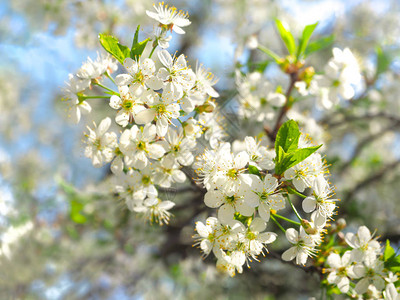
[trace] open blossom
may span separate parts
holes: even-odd
[[[284,176],[286,180],[292,180],[294,186],[299,192],[303,192],[306,187],[310,187],[315,179],[321,174],[325,173],[325,167],[323,162],[319,153],[313,153],[313,154],[301,162],[290,168],[284,172]]]
[[[345,236],[345,241],[353,250],[351,251],[353,260],[359,262],[364,260],[368,257],[375,257],[376,254],[380,252],[380,245],[376,238],[373,238],[369,230],[366,226],[360,226],[356,234],[352,233],[347,233]]]
[[[276,240],[277,234],[272,232],[263,232],[266,228],[266,222],[260,218],[255,218],[247,229],[243,235],[239,235],[239,241],[248,246],[248,253],[252,258],[257,259],[257,255],[264,254],[263,251],[266,250],[267,252],[266,244],[270,244]]]
[[[370,285],[373,285],[378,291],[382,291],[385,286],[385,282],[383,278],[384,262],[378,259],[374,256],[370,256],[363,260],[363,262],[356,265],[353,268],[354,273],[356,278],[361,278],[357,283],[355,287],[355,291],[359,294],[364,294],[368,289]]]
[[[97,128],[94,122],[94,130],[87,126],[89,132],[85,134],[86,138],[86,143],[87,145],[85,149],[85,156],[92,159],[93,167],[101,167],[102,165],[111,161],[113,157],[113,150],[117,145],[117,135],[113,132],[109,133],[108,130],[111,125],[111,119],[107,117],[101,121]]]
[[[180,164],[184,166],[188,166],[192,164],[194,160],[194,157],[192,151],[196,145],[196,139],[189,137],[185,137],[182,130],[169,130],[165,137],[165,143],[163,143],[164,148],[167,153],[168,151],[167,157],[170,157],[175,160]]]
[[[232,195],[226,195],[223,191],[219,190],[209,190],[204,197],[204,201],[207,206],[213,208],[219,208],[218,213],[218,218],[222,223],[226,224],[230,222],[234,219],[234,213],[238,212],[242,215],[247,216],[251,216],[254,212],[254,208],[249,206],[246,202],[244,198],[240,193],[236,193]]]
[[[118,193],[120,198],[124,199],[127,206],[132,211],[135,204],[140,203],[145,199],[146,195],[143,189],[141,189],[139,185],[140,181],[140,178],[137,173],[133,173],[133,170],[126,173],[122,173],[115,177],[116,181],[114,190]],[[157,193],[154,195],[157,196]]]
[[[137,94],[130,91],[127,86],[120,86],[119,89],[120,96],[116,95],[111,95],[109,105],[114,109],[118,110],[115,119],[116,123],[122,126],[122,127],[126,127],[129,123],[133,123],[135,118],[136,114],[145,109],[142,102],[140,97],[143,96],[141,91],[136,90]],[[147,94],[147,92],[144,93]]]
[[[89,114],[91,111],[91,106],[85,101],[80,101],[77,94],[89,87],[86,81],[79,78],[69,73],[69,80],[66,84],[66,86],[64,89],[65,97],[68,101],[69,107],[69,114],[68,114],[74,124],[79,123],[82,114]]]
[[[275,156],[275,151],[271,150],[269,150],[265,147],[260,145],[260,142],[257,142],[255,138],[247,136],[245,139],[246,150],[249,155],[250,161],[249,163],[259,168],[260,169],[272,170],[275,166],[275,164],[273,160]]]
[[[268,221],[270,218],[270,211],[273,210],[277,211],[281,210],[285,208],[285,202],[282,194],[279,194],[277,190],[279,184],[277,179],[268,173],[262,181],[258,176],[252,175],[252,182],[251,186],[245,188],[246,190],[244,195],[246,204],[252,207],[258,207],[258,211],[261,217],[264,221]]]
[[[154,4],[153,6],[156,12],[146,10],[146,14],[157,21],[167,29],[172,31],[172,30],[179,34],[183,34],[186,32],[180,27],[185,27],[191,24],[188,18],[188,14],[182,11],[178,11],[174,6],[168,7],[168,5],[164,5],[164,1],[158,4],[158,6]]]
[[[157,27],[154,31],[153,36],[153,38],[161,48],[165,49],[169,47],[169,43],[172,38],[172,36],[167,36],[167,31],[160,29],[162,28]]]
[[[318,106],[326,109],[330,109],[339,102],[339,96],[346,100],[350,99],[355,96],[355,91],[353,85],[357,83],[361,78],[359,65],[356,59],[352,53],[348,48],[342,50],[338,48],[334,48],[332,52],[334,56],[325,67],[325,75],[316,75],[314,83],[315,86],[311,85],[311,92],[317,96]]]
[[[213,180],[215,185],[225,193],[230,196],[239,190],[242,184],[251,185],[251,178],[249,174],[244,173],[246,166],[249,160],[248,154],[244,151],[241,152],[234,156],[231,152],[226,151],[225,155],[221,157],[218,163],[218,170]]]
[[[175,95],[176,95],[176,99],[182,98],[184,91],[188,91],[194,86],[195,82],[196,76],[192,70],[187,67],[187,63],[185,58],[182,53],[178,58],[172,58],[169,52],[165,50],[161,50],[158,54],[160,61],[165,67],[160,68],[157,75],[159,79],[166,83],[166,89]]]
[[[163,147],[157,142],[155,142],[156,133],[156,129],[155,125],[151,124],[147,124],[142,129],[135,125],[130,129],[126,129],[122,134],[120,138],[120,149],[125,155],[125,162],[128,166],[132,166],[138,169],[144,169],[148,164],[150,159],[156,159],[160,158],[164,155],[165,151]]]
[[[176,91],[172,90],[165,88],[161,97],[158,93],[154,93],[150,95],[144,100],[148,108],[146,108],[139,112],[135,117],[136,123],[141,124],[147,124],[155,120],[156,122],[156,131],[158,136],[163,137],[167,134],[168,126],[172,123],[171,119],[176,119],[180,116],[179,109],[179,104],[172,102],[177,99],[176,95]]]
[[[350,283],[350,278],[354,277],[351,266],[353,262],[351,259],[351,255],[350,251],[346,251],[341,258],[338,253],[332,253],[327,257],[327,262],[330,267],[327,271],[329,273],[327,279],[330,284],[334,284],[338,286],[339,290],[343,293],[347,293],[349,291]]]
[[[149,220],[151,223],[154,222],[158,223],[161,225],[170,223],[169,222],[171,214],[169,210],[175,206],[175,203],[171,201],[163,201],[155,196],[151,195],[143,201],[143,203],[133,207],[133,211],[143,214],[145,219]]]
[[[296,258],[296,264],[306,265],[307,260],[308,256],[313,256],[315,252],[314,248],[314,244],[311,238],[307,235],[302,227],[300,227],[300,232],[299,232],[292,228],[287,229],[285,234],[288,240],[293,246],[287,250],[282,254],[282,259],[286,261],[290,261]]]
[[[219,96],[218,92],[212,87],[218,82],[218,79],[210,72],[206,69],[204,67],[202,64],[197,63],[196,66],[196,76],[195,87],[194,85],[195,90],[201,93],[202,94],[207,94],[211,97],[215,97],[213,98],[219,97]]]
[[[316,210],[316,222],[321,225],[325,223],[326,219],[331,218],[336,207],[335,202],[338,199],[329,199],[332,193],[331,187],[327,181],[323,176],[324,175],[319,175],[313,182],[311,186],[313,190],[313,195],[305,198],[302,203],[303,209],[307,214]]]
[[[204,257],[208,256],[211,251],[215,248],[215,253],[219,248],[218,242],[216,242],[220,233],[222,227],[220,223],[217,218],[213,217],[208,217],[204,225],[202,222],[196,222],[196,229],[197,233],[194,237],[196,241],[195,245],[199,245],[204,254]]]
[[[163,159],[157,164],[156,171],[154,178],[154,182],[162,187],[169,188],[173,182],[183,183],[186,179],[186,175],[180,170],[180,166],[176,163],[174,159],[170,157],[163,157]]]
[[[139,58],[137,62],[129,57],[124,60],[124,67],[128,70],[129,74],[121,74],[117,76],[115,80],[117,85],[120,86],[130,85],[131,92],[135,92],[136,89],[142,87],[142,88],[146,87],[150,88],[154,90],[160,90],[163,86],[162,82],[155,75],[156,69],[154,61],[148,58],[143,59]]]

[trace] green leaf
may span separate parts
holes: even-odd
[[[318,149],[322,147],[322,144],[317,146],[311,147],[298,149],[291,153],[289,154],[291,155],[294,162],[293,164],[287,167],[288,168],[289,168],[301,162],[318,150]]]
[[[99,40],[104,49],[114,57],[115,57],[122,65],[125,59],[125,58],[130,56],[130,51],[129,47],[120,44],[116,38],[110,35],[104,34],[100,34],[99,36]]]
[[[131,50],[130,53],[130,57],[133,59],[137,59],[143,52],[147,44],[150,40],[150,38],[147,39],[134,45]]]
[[[85,216],[81,214],[81,210],[82,210],[84,206],[85,205],[75,200],[71,200],[71,207],[70,216],[72,221],[76,223],[81,224],[85,223],[87,220]]]
[[[259,170],[256,166],[250,165],[249,164],[248,169],[249,173],[252,174],[256,175],[260,177],[261,175]]]
[[[312,34],[318,24],[318,22],[315,23],[310,25],[308,25],[306,26],[303,31],[301,39],[299,41],[299,45],[297,51],[297,56],[296,54],[297,59],[300,59],[303,55],[305,51]]]
[[[289,153],[284,154],[283,159],[276,165],[275,169],[275,173],[279,175],[280,175],[290,168],[303,161],[304,160],[316,151],[323,145],[321,144],[322,145],[311,147],[298,149],[293,151]]]
[[[333,44],[335,37],[333,34],[332,35],[315,40],[317,41],[312,42],[307,45],[305,50],[304,53],[305,56],[309,56],[312,53],[326,48]]]
[[[139,56],[142,55],[143,52],[147,44],[150,40],[150,38],[148,38],[145,40],[141,42],[139,42],[139,33],[140,25],[139,25],[136,30],[129,55],[132,59],[138,59]]]
[[[133,48],[136,43],[137,45],[139,36],[140,25],[138,25],[134,35],[134,39],[133,40],[131,49],[132,48]]]
[[[383,257],[385,262],[392,258],[395,254],[395,253],[394,249],[390,246],[390,242],[387,238],[386,243],[386,247],[384,252],[384,256]]]
[[[378,75],[386,71],[389,67],[391,63],[391,61],[390,57],[387,52],[384,52],[382,48],[379,45],[376,49],[377,61],[377,75]]]
[[[282,147],[283,151],[287,153],[289,153],[292,151],[296,150],[298,146],[298,142],[300,135],[300,133],[298,125],[294,120],[290,120],[286,122],[279,128],[276,138],[275,145],[275,151],[278,156],[278,152],[279,146]]]
[[[278,30],[282,39],[284,42],[289,52],[289,54],[294,55],[296,51],[296,44],[293,35],[285,28],[280,20],[276,19],[275,18],[275,23]]]
[[[275,62],[279,63],[279,62],[281,58],[275,53],[271,50],[261,45],[259,45],[258,48],[260,50],[275,60]]]

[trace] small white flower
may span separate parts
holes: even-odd
[[[66,84],[66,86],[64,89],[65,97],[68,101],[69,109],[69,114],[68,114],[71,119],[73,123],[78,124],[81,118],[81,114],[89,114],[91,111],[91,106],[85,101],[80,101],[77,94],[89,87],[86,81],[79,78],[69,73],[69,80]]]
[[[345,236],[345,240],[348,245],[353,248],[352,253],[352,257],[354,261],[358,262],[363,261],[368,257],[372,256],[373,257],[380,252],[381,248],[379,243],[371,234],[369,230],[366,226],[360,226],[358,230],[357,234],[351,233],[347,233]]]
[[[346,251],[341,258],[338,253],[332,253],[328,256],[327,261],[328,265],[331,267],[326,270],[329,272],[327,279],[330,284],[334,284],[338,286],[339,290],[343,293],[348,293],[350,285],[350,281],[349,276],[354,277],[348,274],[352,274],[351,267],[352,262],[351,255],[350,251]]]
[[[163,86],[162,82],[155,76],[156,69],[154,61],[148,58],[143,59],[139,58],[138,62],[130,58],[126,58],[124,61],[124,67],[128,70],[129,74],[121,74],[117,76],[115,80],[117,85],[120,86],[130,85],[131,93],[135,91],[138,88],[137,85],[141,85],[142,87],[146,87],[150,88],[154,90],[160,90]]]
[[[156,167],[156,172],[154,178],[154,182],[162,187],[169,188],[173,182],[183,183],[186,179],[186,175],[180,170],[180,166],[176,163],[174,159],[170,157],[164,157]]]
[[[101,121],[98,127],[96,129],[96,125],[94,122],[94,130],[87,126],[89,133],[85,134],[86,138],[87,138],[86,143],[87,145],[85,149],[85,156],[92,159],[93,167],[101,167],[105,163],[110,162],[114,156],[114,152],[113,149],[118,146],[117,139],[117,135],[113,132],[109,133],[107,131],[111,125],[111,119],[107,117]]]
[[[161,137],[165,136],[168,130],[168,126],[172,123],[171,119],[176,119],[180,116],[179,109],[179,104],[172,102],[175,100],[176,94],[174,91],[169,91],[168,89],[164,89],[163,93],[161,98],[158,94],[153,95],[155,96],[147,99],[151,101],[146,101],[146,103],[149,106],[136,114],[135,119],[136,123],[141,124],[147,124],[155,120],[156,122],[156,127],[157,135]]]
[[[220,161],[218,163],[218,170],[216,174],[213,179],[216,186],[229,196],[233,195],[235,192],[239,191],[242,184],[251,185],[251,178],[249,174],[245,174],[245,167],[249,161],[249,156],[244,150],[235,156],[232,153],[228,152],[223,156],[220,157]]]
[[[204,196],[204,201],[207,206],[213,208],[219,208],[218,213],[218,219],[224,224],[228,224],[233,220],[235,212],[238,212],[242,215],[247,216],[251,216],[254,212],[254,208],[247,205],[243,196],[238,193],[229,196],[225,194],[219,190],[209,190]]]
[[[338,199],[329,199],[332,193],[332,190],[327,181],[323,176],[324,175],[319,175],[313,182],[311,186],[313,190],[313,195],[305,198],[302,203],[303,210],[307,213],[313,212],[315,209],[317,213],[316,218],[317,225],[323,225],[327,219],[331,218],[336,207],[335,202]]]
[[[325,167],[322,161],[320,153],[314,153],[301,162],[284,172],[284,176],[285,180],[292,180],[295,187],[299,192],[303,192],[306,187],[311,187],[311,185],[318,175],[325,173]]]
[[[219,249],[216,242],[221,229],[221,225],[218,220],[219,219],[212,217],[207,218],[205,225],[201,222],[196,222],[196,229],[197,233],[194,237],[196,241],[195,245],[199,245],[201,249],[204,253],[204,257],[208,256],[211,251],[217,246],[217,249]]]
[[[143,201],[143,204],[135,206],[133,209],[135,212],[142,213],[145,219],[149,220],[151,223],[155,222],[162,226],[164,224],[168,224],[170,219],[171,213],[168,211],[175,206],[175,203],[171,201],[164,201],[154,196],[150,196]]]
[[[185,58],[182,53],[178,58],[172,58],[168,51],[162,49],[158,54],[160,61],[165,67],[160,68],[157,75],[159,79],[166,83],[166,87],[167,91],[171,92],[171,96],[176,98],[171,100],[176,100],[180,98],[184,95],[184,91],[188,91],[194,86],[195,82],[196,76],[192,70],[187,67],[187,63]]]
[[[306,265],[307,260],[308,256],[313,256],[315,252],[313,248],[313,243],[311,238],[304,232],[303,227],[300,227],[300,233],[294,229],[290,228],[286,230],[286,237],[289,242],[293,244],[293,246],[287,250],[282,254],[282,259],[286,261],[290,261],[296,258],[296,264]]]
[[[145,109],[142,102],[140,98],[142,95],[142,91],[138,94],[132,94],[129,90],[127,86],[118,87],[120,94],[120,96],[115,95],[111,95],[109,104],[111,108],[118,110],[117,114],[115,118],[116,123],[122,126],[122,127],[126,127],[129,123],[133,123],[136,115],[138,113]],[[148,94],[145,92],[146,96]]]
[[[250,160],[250,164],[255,166],[261,169],[271,170],[275,168],[275,164],[273,160],[275,157],[275,151],[270,151],[265,147],[260,145],[260,142],[258,142],[252,137],[247,136],[245,139],[246,150],[249,155]]]
[[[153,12],[146,10],[146,14],[150,17],[154,19],[164,25],[166,30],[173,30],[179,34],[183,34],[186,32],[180,27],[186,27],[192,23],[188,20],[188,14],[182,11],[178,11],[174,6],[169,7],[163,3],[158,3],[158,7],[154,4],[153,6],[156,11],[157,12]]]
[[[278,193],[277,189],[279,184],[277,179],[268,173],[262,181],[258,176],[251,175],[252,180],[252,184],[249,188],[245,187],[244,195],[246,204],[252,207],[258,207],[258,211],[261,217],[264,221],[268,221],[270,218],[270,211],[273,210],[277,211],[281,210],[285,208],[285,203],[284,199],[282,195]]]
[[[163,147],[157,142],[155,142],[156,133],[156,129],[155,125],[151,124],[147,124],[142,128],[140,128],[135,125],[130,129],[126,129],[122,134],[120,138],[120,149],[125,155],[125,162],[128,166],[132,166],[138,169],[144,169],[148,164],[150,159],[159,159],[164,155],[165,151]]]

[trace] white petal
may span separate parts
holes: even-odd
[[[116,75],[115,81],[116,85],[120,86],[124,86],[130,84],[132,82],[133,78],[131,75],[127,74],[121,74],[117,76]]]
[[[165,67],[170,68],[172,67],[173,63],[173,61],[171,56],[168,51],[164,50],[162,50],[158,52],[158,56],[160,60],[160,61]]]
[[[135,122],[139,124],[147,124],[153,121],[156,115],[155,110],[151,109],[146,109],[136,114],[134,120],[135,118]]]
[[[302,203],[302,207],[304,211],[304,212],[309,213],[315,210],[316,206],[316,200],[313,196],[309,196],[304,199]]]
[[[110,107],[112,107],[114,109],[120,109],[121,107],[122,101],[120,97],[116,95],[112,95],[110,98],[110,102],[109,103]]]

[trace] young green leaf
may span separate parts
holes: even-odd
[[[311,36],[315,29],[318,24],[318,22],[315,23],[310,25],[307,25],[303,30],[301,39],[299,41],[299,45],[297,51],[297,56],[296,54],[297,59],[299,59],[303,56]]]
[[[394,249],[390,246],[390,242],[387,238],[386,243],[386,245],[383,257],[385,262],[392,258],[395,254],[395,253]]]
[[[275,145],[275,149],[278,156],[278,149],[280,145],[284,151],[284,152],[288,153],[297,149],[298,145],[298,141],[300,136],[300,133],[298,125],[294,120],[290,120],[286,122],[279,128],[276,138]]]
[[[322,145],[311,147],[298,149],[293,151],[289,153],[284,154],[283,159],[276,165],[275,169],[275,173],[279,175],[283,174],[285,171],[306,159],[308,157],[316,151],[323,145],[321,144]]]
[[[260,177],[261,177],[260,170],[259,172],[258,168],[252,165],[249,165],[248,168],[249,173],[252,174],[256,175]]]
[[[377,75],[378,75],[386,71],[389,67],[391,62],[390,60],[390,56],[385,52],[383,50],[379,45],[376,49],[377,61],[377,72],[376,70]]]
[[[281,37],[287,48],[289,52],[289,54],[294,55],[296,51],[296,44],[293,36],[290,31],[289,31],[285,28],[280,20],[276,19],[275,18],[275,23]]]
[[[145,40],[141,42],[139,42],[139,33],[140,25],[139,25],[136,30],[135,33],[131,48],[129,56],[133,59],[137,59],[143,52],[147,44],[150,40],[150,38],[148,38]]]
[[[114,37],[110,35],[104,34],[100,34],[99,36],[99,40],[104,49],[114,57],[115,57],[122,65],[126,57],[129,57],[130,53],[130,48],[120,44],[119,44],[118,40]]]
[[[136,45],[138,43],[139,33],[140,25],[138,25],[134,35],[134,37],[131,48],[135,47],[133,46]]]
[[[311,42],[307,45],[305,50],[304,53],[305,56],[309,56],[312,53],[326,48],[333,44],[335,37],[334,35],[330,35],[330,36],[320,38],[313,42]]]
[[[150,38],[147,39],[141,42],[135,44],[132,48],[130,52],[130,57],[133,59],[137,59],[143,52],[147,44],[150,40]]]
[[[275,53],[271,50],[261,45],[259,45],[258,48],[260,50],[275,60],[276,63],[280,63],[279,62],[281,58]]]

